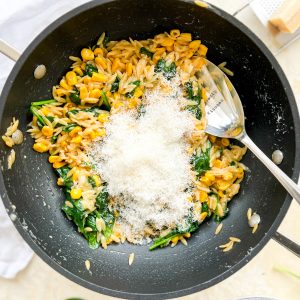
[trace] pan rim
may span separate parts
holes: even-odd
[[[22,226],[20,220],[16,220],[14,224],[18,231],[26,242],[34,251],[39,257],[56,271],[74,282],[92,290],[106,295],[129,299],[151,299],[155,296],[156,299],[165,299],[183,296],[203,290],[220,282],[229,277],[249,262],[266,244],[273,236],[283,219],[291,203],[292,198],[288,193],[279,213],[273,223],[268,232],[255,247],[251,253],[246,256],[231,268],[213,279],[185,289],[155,294],[148,294],[134,293],[118,290],[114,290],[94,284],[72,273],[60,265],[43,251],[33,240],[29,234]],[[291,109],[295,133],[295,155],[292,180],[298,180],[300,168],[300,119],[298,110],[294,95],[289,83],[281,67],[274,56],[260,39],[246,26],[233,16],[219,8],[209,4],[209,9],[220,17],[224,19],[232,25],[237,28],[253,42],[273,66],[283,86],[285,86],[285,90]],[[7,79],[1,94],[1,99],[6,99],[13,83],[19,71],[31,53],[51,32],[71,18],[85,11],[106,3],[112,2],[114,0],[96,0],[79,6],[60,17],[48,26],[30,43],[14,66]],[[3,202],[8,214],[12,212],[11,205],[4,183],[2,171],[0,171],[0,185],[1,195]],[[2,119],[5,102],[0,100],[0,120]],[[193,0],[179,0],[183,2],[193,3]]]

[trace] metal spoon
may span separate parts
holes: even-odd
[[[232,84],[226,75],[215,65],[206,59],[206,63],[196,75],[206,88],[208,95],[208,99],[206,105],[206,120],[207,118],[206,132],[212,135],[224,138],[234,138],[240,141],[250,149],[270,171],[285,188],[291,196],[293,196],[300,205],[300,188],[256,146],[254,142],[250,139],[245,130],[245,122],[244,113],[240,98]]]

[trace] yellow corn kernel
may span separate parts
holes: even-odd
[[[100,66],[105,70],[107,68],[107,64],[105,58],[101,57],[103,56],[99,56],[95,58],[95,63]]]
[[[115,73],[118,69],[120,66],[120,60],[121,59],[117,58],[113,61],[112,68],[112,72]]]
[[[101,91],[98,89],[93,89],[90,93],[90,97],[93,98],[100,98],[101,94]]]
[[[174,40],[168,37],[166,37],[166,39],[165,37],[161,43],[162,46],[166,47],[170,47],[174,44]]]
[[[60,88],[57,88],[55,91],[57,96],[61,97],[62,96],[65,94],[64,90]]]
[[[86,63],[82,63],[80,67],[84,72],[86,68]]]
[[[79,67],[77,67],[73,69],[74,72],[80,76],[83,76],[83,72],[81,68]]]
[[[86,86],[81,86],[80,89],[80,99],[85,99],[88,95],[88,91]]]
[[[78,181],[79,176],[79,172],[76,170],[75,170],[72,175],[72,180],[74,181]]]
[[[96,131],[96,135],[99,137],[102,137],[106,135],[106,133],[105,129],[98,129],[100,130]]]
[[[126,72],[128,76],[131,76],[133,72],[133,68],[132,63],[127,63],[126,66]]]
[[[218,194],[220,198],[224,197],[224,195],[223,191],[218,191]]]
[[[210,181],[214,181],[215,180],[215,176],[210,172],[206,172],[205,177],[207,177]]]
[[[58,162],[54,162],[53,164],[53,168],[57,169],[63,167],[65,164],[66,166],[66,163],[62,161]]]
[[[109,91],[107,91],[106,94],[107,97],[111,97],[112,95],[113,94]]]
[[[71,137],[75,137],[75,135],[76,135],[83,130],[82,129],[80,126],[76,126],[76,127],[72,129],[69,133],[70,138]]]
[[[103,123],[108,121],[109,119],[109,115],[105,113],[101,113],[100,115],[99,113],[98,119],[97,117],[98,121],[103,122]]]
[[[82,139],[82,136],[79,135],[77,136],[73,138],[72,138],[71,142],[73,143],[77,143],[77,144],[81,143]]]
[[[215,143],[216,139],[216,136],[210,135],[209,136],[209,140],[213,143]]]
[[[201,94],[202,98],[204,101],[205,102],[206,102],[208,98],[207,99],[207,94],[205,88],[202,88]]]
[[[173,44],[172,46],[166,47],[167,52],[172,52],[174,49]]]
[[[233,178],[233,174],[230,172],[225,173],[222,177],[224,180],[229,181],[227,180],[232,180]]]
[[[211,186],[211,182],[208,177],[204,176],[202,176],[200,180],[201,182],[209,186],[210,184]]]
[[[138,98],[142,96],[143,94],[143,90],[139,87],[138,86],[135,90],[134,95],[135,98]]]
[[[69,144],[65,141],[63,141],[60,143],[61,147],[65,147]]]
[[[60,86],[65,89],[67,90],[71,90],[72,89],[67,83],[65,79],[62,79],[60,82]]]
[[[136,106],[137,108],[138,103],[138,99],[134,98],[130,98],[128,101],[128,107],[131,109],[135,108]]]
[[[73,199],[76,200],[80,199],[82,195],[82,189],[80,188],[72,188],[70,194]]]
[[[239,178],[239,179],[244,177],[244,171],[240,171],[242,172],[237,173],[237,178]]]
[[[191,237],[191,233],[189,232],[187,233],[185,233],[184,236],[186,238],[190,238]]]
[[[197,50],[199,47],[201,43],[201,41],[199,40],[195,40],[193,41],[189,44],[189,48],[195,50]]]
[[[43,152],[47,152],[49,148],[43,143],[39,142],[37,144],[36,142],[33,146],[33,149],[38,152],[43,153]]]
[[[43,126],[42,130],[41,130],[44,135],[48,137],[51,137],[53,134],[53,128],[52,128],[48,126]]]
[[[207,217],[208,213],[206,212],[204,212],[200,214],[200,221],[202,221]]]
[[[213,161],[213,166],[217,168],[222,168],[223,166],[223,164],[221,160],[217,159],[215,159],[214,163]]]
[[[219,180],[217,184],[219,190],[220,189],[222,191],[224,191],[230,187],[231,185],[232,184],[226,181],[220,180]]]
[[[48,116],[50,114],[50,110],[45,107],[44,107],[40,109],[40,112],[44,114],[46,116]]]
[[[56,155],[50,155],[48,159],[49,163],[53,163],[61,161],[61,160],[60,156]]]
[[[222,145],[226,147],[229,146],[230,142],[228,138],[222,138],[221,141]]]
[[[96,138],[97,136],[97,135],[95,131],[91,131],[89,134],[89,135],[92,140]]]
[[[81,54],[83,61],[90,61],[94,59],[94,54],[92,50],[87,48],[85,48],[81,50]]]
[[[92,80],[91,77],[87,76],[86,77],[85,76],[83,80],[84,84],[88,85]]]
[[[176,37],[180,36],[180,30],[176,29],[174,29],[170,31],[170,35],[174,38],[178,38]]]
[[[75,72],[74,71],[70,71],[66,73],[66,80],[68,85],[72,86],[76,84],[77,84],[77,77]]]
[[[92,77],[92,81],[101,82],[103,83],[106,82],[107,78],[108,77],[104,74],[93,72]]]
[[[64,181],[60,176],[57,180],[57,185],[59,186],[63,186],[64,185]]]
[[[200,191],[200,202],[205,202],[207,200],[208,196],[207,192],[203,191]]]
[[[101,184],[102,183],[100,177],[97,175],[92,175],[92,179],[94,180],[96,187],[99,187]]]
[[[170,240],[172,241],[170,242],[174,243],[178,243],[179,238],[180,237],[176,236]]]
[[[94,54],[95,56],[102,55],[104,54],[102,49],[101,48],[97,48],[94,50]]]
[[[180,36],[180,40],[188,42],[191,42],[192,41],[192,37],[191,33],[181,33]]]
[[[199,47],[198,52],[200,56],[206,56],[208,49],[205,45],[201,44]]]

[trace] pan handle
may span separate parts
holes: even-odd
[[[285,247],[288,250],[294,254],[298,257],[300,258],[300,245],[297,244],[291,240],[280,233],[278,232],[276,232],[274,236],[272,238],[281,245]]]
[[[1,39],[0,40],[0,52],[9,58],[14,61],[17,61],[21,55],[15,48],[11,46],[7,43]]]

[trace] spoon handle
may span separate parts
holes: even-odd
[[[249,137],[245,132],[242,137],[238,139],[252,151],[277,179],[294,199],[300,204],[300,187],[290,178],[264,154]]]

